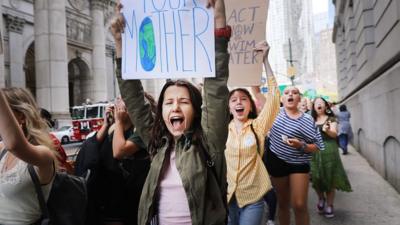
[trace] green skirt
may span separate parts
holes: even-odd
[[[336,140],[330,139],[326,141],[324,139],[325,150],[314,153],[312,157],[311,166],[312,187],[316,190],[322,192],[327,192],[331,191],[335,189],[342,191],[351,192],[352,190],[351,186],[346,173],[343,166],[339,153],[338,146]]]

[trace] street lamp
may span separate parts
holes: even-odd
[[[296,70],[294,66],[292,65],[288,67],[287,71],[287,75],[290,79],[293,86],[294,86],[294,80],[296,72]]]
[[[292,84],[293,87],[294,85],[294,80],[296,72],[296,70],[293,64],[293,62],[296,62],[296,60],[293,60],[292,51],[291,39],[290,38],[288,39],[289,43],[289,59],[287,60],[290,64],[290,66],[289,66],[287,71],[287,75],[290,79]]]

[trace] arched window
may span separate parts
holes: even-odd
[[[384,151],[385,171],[385,176],[388,181],[395,187],[396,190],[400,192],[400,143],[395,137],[391,136],[389,137],[388,137],[384,143],[383,147]]]

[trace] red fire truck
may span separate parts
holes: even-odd
[[[89,133],[99,130],[103,124],[105,107],[106,107],[108,103],[97,103],[93,104],[89,104],[80,106],[76,106],[72,107],[72,111],[71,113],[73,129],[74,133],[73,137],[73,141],[84,141]]]

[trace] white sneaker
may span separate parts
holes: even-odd
[[[326,218],[333,218],[334,216],[334,211],[333,206],[327,206],[325,210],[324,214]]]
[[[274,221],[270,220],[268,220],[266,224],[267,225],[275,225]]]

